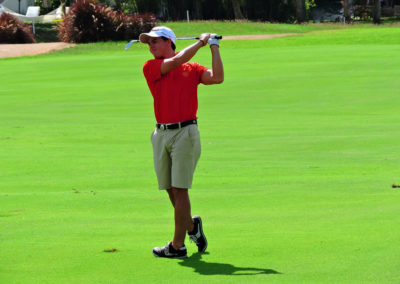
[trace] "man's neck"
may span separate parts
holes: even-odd
[[[176,53],[171,49],[166,55],[164,58],[165,59],[174,57]]]

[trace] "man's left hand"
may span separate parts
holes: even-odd
[[[209,43],[210,47],[213,45],[215,45],[219,47],[219,39],[215,38],[217,37],[217,34],[211,34],[208,40],[208,45]]]

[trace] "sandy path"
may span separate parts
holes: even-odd
[[[47,53],[51,51],[58,50],[70,47],[76,45],[68,43],[60,42],[55,42],[53,43],[45,43],[23,44],[0,44],[0,58],[11,57],[30,56]]]
[[[28,56],[32,56],[40,54],[44,54],[53,51],[71,47],[76,45],[62,42],[54,42],[52,43],[46,43],[24,44],[0,44],[0,58]],[[248,40],[269,39],[281,37],[292,36],[299,34],[288,33],[283,34],[279,34],[259,35],[248,35],[228,36],[224,36],[223,40]]]
[[[229,36],[225,36],[224,35],[223,40],[251,40],[268,39],[284,37],[291,36],[299,35],[300,34],[290,33],[284,33],[282,34],[275,34],[257,35],[247,35]]]

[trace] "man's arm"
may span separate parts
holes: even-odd
[[[219,46],[217,45],[211,45],[210,47],[212,55],[212,69],[208,69],[208,70],[204,72],[201,78],[201,82],[206,85],[217,84],[221,84],[224,80],[224,74],[223,65],[219,50]]]
[[[173,57],[165,59],[161,65],[161,74],[165,74],[179,66],[189,61],[197,52],[200,48],[206,45],[210,36],[210,34],[202,34],[200,37],[199,41],[187,47],[181,51],[176,55]]]

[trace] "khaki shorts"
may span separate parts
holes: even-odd
[[[179,129],[166,130],[156,129],[152,132],[151,140],[153,147],[154,166],[158,181],[159,189],[170,189],[171,187],[188,189],[191,188],[195,169],[201,152],[200,137],[199,131],[196,124],[192,124]]]

